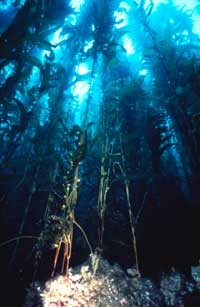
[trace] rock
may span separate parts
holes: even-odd
[[[134,278],[138,278],[140,275],[138,271],[136,269],[132,268],[128,268],[126,271],[127,275],[130,277]]]

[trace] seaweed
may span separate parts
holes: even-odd
[[[142,241],[146,234],[146,226],[154,222],[164,208],[176,218],[175,208],[182,214],[183,207],[199,208],[200,130],[199,116],[200,112],[200,76],[199,37],[194,27],[195,21],[194,16],[199,10],[198,4],[192,10],[177,6],[173,0],[158,5],[152,1],[117,1],[99,0],[85,1],[77,10],[71,1],[27,0],[23,5],[21,1],[12,1],[10,5],[15,12],[8,26],[3,27],[0,39],[0,198],[5,205],[3,226],[6,233],[0,244],[4,250],[8,270],[19,272],[23,266],[22,259],[30,259],[30,275],[44,278],[43,269],[48,261],[47,275],[53,277],[58,271],[69,276],[69,265],[80,264],[91,252],[94,259],[94,276],[98,271],[100,255],[122,264],[134,266],[141,274],[150,263],[149,256],[154,248],[148,248],[150,243]],[[165,258],[159,259],[159,255],[153,255],[156,263],[165,262]],[[199,258],[199,251],[190,249],[192,253]],[[150,236],[154,246],[157,234]],[[168,241],[170,251],[175,249]]]

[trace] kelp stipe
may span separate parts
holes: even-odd
[[[63,198],[63,203],[58,207],[56,215],[52,215],[53,208],[47,208],[44,223],[44,229],[41,233],[36,248],[37,248],[36,255],[36,265],[35,276],[43,250],[51,248],[55,249],[55,254],[51,276],[52,277],[54,276],[59,256],[61,254],[62,260],[61,273],[68,277],[69,263],[72,251],[73,231],[74,224],[81,230],[88,245],[91,253],[92,253],[92,248],[89,242],[86,234],[80,225],[75,221],[75,207],[77,202],[78,192],[78,185],[80,181],[79,174],[79,170],[80,164],[84,158],[87,144],[83,132],[80,127],[76,125],[72,129],[68,134],[70,141],[71,151],[69,151],[69,168],[65,177],[64,191]]]

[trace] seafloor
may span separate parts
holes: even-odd
[[[106,260],[94,254],[93,256],[81,265],[69,270],[69,274],[68,278],[64,276],[59,275],[43,284],[35,281],[27,290],[26,298],[23,307],[115,307],[125,306],[136,307],[173,307],[200,307],[200,266],[192,267],[192,279],[188,280],[184,275],[172,269],[170,272],[161,274],[158,284],[147,278],[142,278],[135,268],[124,270],[117,264],[111,264]]]

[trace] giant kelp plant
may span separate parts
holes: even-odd
[[[188,3],[183,1],[121,0],[8,0],[0,2],[0,155],[1,269],[9,284],[22,289],[34,279],[44,280],[58,273],[69,275],[69,266],[79,264],[91,254],[101,256],[126,268],[135,265],[138,274],[158,278],[158,273],[173,266],[190,277],[190,270],[200,257],[198,240],[200,204],[199,186],[200,182],[200,69],[199,4],[195,1]],[[94,275],[99,264],[95,261]]]

